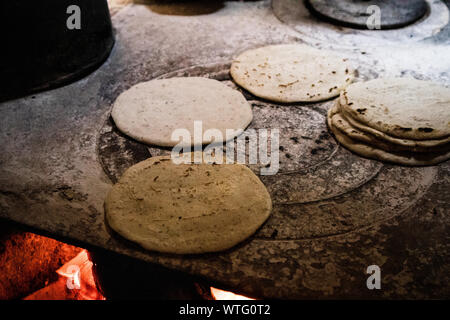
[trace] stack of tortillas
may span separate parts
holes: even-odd
[[[328,111],[328,126],[340,143],[355,153],[374,159],[407,165],[431,165],[450,159],[450,89],[436,83],[407,78],[386,78],[352,84],[342,91],[333,108]]]
[[[319,50],[302,44],[285,44],[283,45],[273,45],[246,51],[239,55],[232,63],[230,73],[236,83],[251,93],[258,97],[277,102],[287,103],[302,102],[311,102],[325,100],[338,95],[340,91],[350,84],[354,77],[354,70],[346,59],[326,50]]]
[[[170,157],[153,157],[129,168],[109,193],[105,202],[106,219],[110,227],[125,238],[139,244],[146,249],[169,253],[184,254],[212,252],[228,249],[252,235],[264,222],[269,216],[272,206],[270,196],[262,183],[250,169],[243,165],[237,164],[175,164]]]

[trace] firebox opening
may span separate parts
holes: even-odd
[[[20,230],[2,222],[0,226],[0,264],[2,268],[0,275],[0,300],[105,300],[109,298],[130,299],[212,299],[221,300],[225,299],[240,300],[249,298],[209,286],[181,273],[174,273],[149,264],[109,253],[90,252],[85,249],[30,232]]]

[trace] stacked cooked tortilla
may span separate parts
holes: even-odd
[[[450,159],[450,89],[436,83],[407,78],[388,78],[350,84],[341,94],[333,108],[329,110],[327,119],[329,127],[339,142],[352,151],[366,157],[389,162],[407,165],[431,165]]]

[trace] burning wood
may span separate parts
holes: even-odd
[[[82,250],[79,254],[56,271],[60,277],[57,281],[37,291],[25,298],[25,300],[106,300],[97,289],[92,272],[92,262],[90,261],[86,250]]]

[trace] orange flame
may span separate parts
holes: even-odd
[[[226,291],[212,287],[211,288],[211,293],[214,299],[217,300],[256,300],[251,298],[245,296],[232,293],[233,292]]]
[[[92,271],[92,267],[93,265],[89,258],[86,250],[82,250],[79,254],[56,271],[59,275],[66,278],[66,285],[67,289],[72,290],[76,290],[82,300],[106,300],[100,293],[97,289],[96,286]]]

